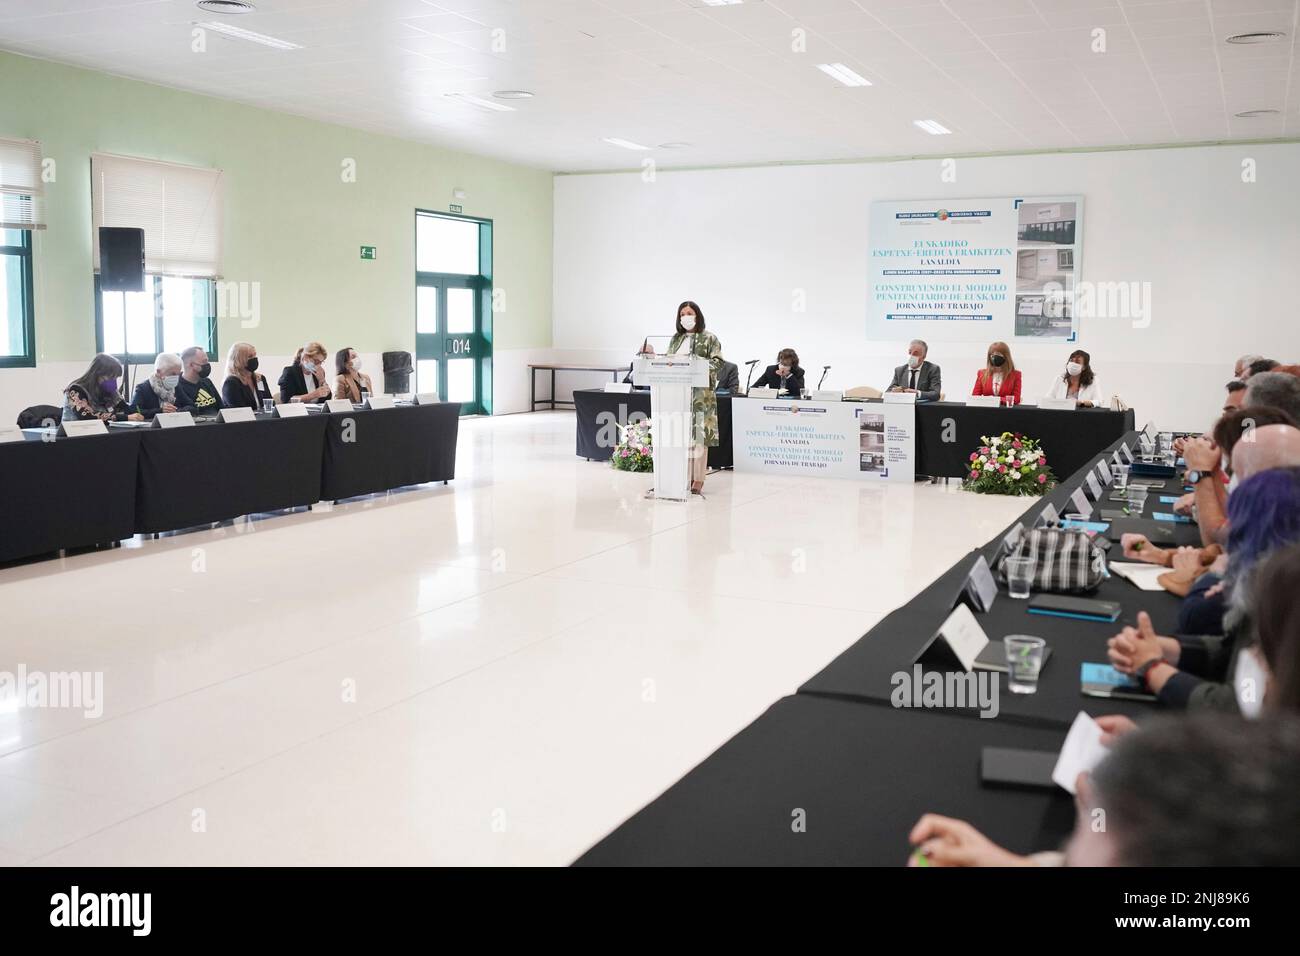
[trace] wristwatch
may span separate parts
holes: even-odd
[[[1196,485],[1204,478],[1213,476],[1213,471],[1205,471],[1189,470],[1186,474],[1186,480],[1189,485]]]

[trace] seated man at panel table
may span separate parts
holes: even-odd
[[[927,361],[928,345],[923,340],[915,339],[909,343],[907,362],[895,369],[892,381],[887,391],[916,393],[918,401],[938,401],[942,391],[940,367]]]
[[[738,393],[740,388],[738,365],[723,359],[720,365],[717,384],[714,392],[726,392],[734,395]]]
[[[178,411],[188,411],[195,415],[215,415],[223,406],[219,389],[213,384],[210,378],[212,367],[205,350],[201,347],[193,346],[184,350],[180,355],[182,370],[175,388],[175,406]]]

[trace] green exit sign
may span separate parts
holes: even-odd
[[[463,206],[456,204],[450,204],[449,211],[455,214],[459,214],[463,212]]]
[[[373,246],[364,246],[360,246],[360,258],[363,260],[375,260],[377,257],[377,247]]]

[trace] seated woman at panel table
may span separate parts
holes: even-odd
[[[245,407],[258,411],[262,409],[265,402],[274,400],[265,376],[258,373],[259,362],[255,347],[248,342],[233,343],[228,353],[226,364],[227,376],[222,387],[222,399],[225,406],[234,408]]]
[[[371,378],[361,371],[362,361],[357,351],[349,346],[336,351],[336,386],[334,399],[347,399],[355,403],[362,402],[362,393],[374,394]]]
[[[182,364],[179,356],[173,353],[161,353],[156,356],[153,373],[149,378],[137,385],[133,397],[132,408],[143,415],[145,419],[151,419],[160,413],[171,413],[177,411],[175,390],[180,378]]]
[[[792,348],[784,348],[778,353],[776,364],[767,366],[762,376],[752,384],[752,388],[770,387],[791,395],[800,396],[805,384],[805,371],[800,367],[797,353]]]
[[[1094,407],[1101,399],[1101,394],[1091,367],[1089,353],[1083,350],[1075,350],[1069,357],[1064,374],[1054,380],[1052,385],[1045,397],[1052,400],[1069,399],[1076,399],[1079,407]]]
[[[132,411],[119,393],[118,388],[123,369],[121,363],[114,357],[105,353],[98,353],[84,374],[69,384],[63,393],[62,422],[97,419],[101,421],[144,421],[144,415]]]
[[[332,396],[332,391],[327,381],[324,365],[328,355],[326,349],[318,342],[309,342],[296,353],[294,363],[284,369],[278,382],[281,403],[316,403],[325,401]]]
[[[991,344],[988,350],[986,367],[978,372],[971,394],[975,396],[999,396],[1003,405],[1018,405],[1021,399],[1022,381],[1022,373],[1015,368],[1008,344],[999,341]]]

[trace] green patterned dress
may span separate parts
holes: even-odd
[[[712,447],[719,445],[719,431],[717,405],[715,390],[722,360],[720,340],[712,333],[706,330],[692,335],[678,333],[672,339],[668,349],[669,353],[677,353],[686,339],[692,339],[690,354],[709,360],[710,371],[708,388],[694,388],[692,394],[692,415],[694,422],[694,442]]]

